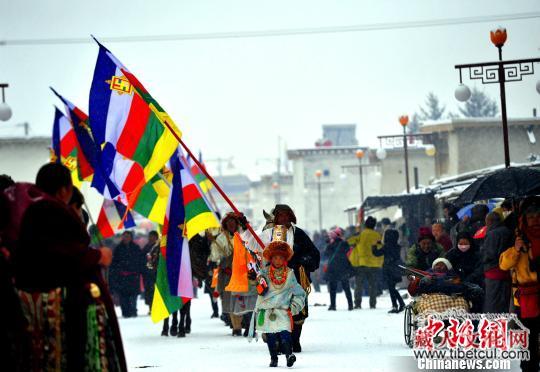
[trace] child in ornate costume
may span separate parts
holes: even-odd
[[[288,367],[292,366],[297,359],[292,351],[291,333],[294,327],[293,316],[299,314],[305,305],[306,292],[298,283],[292,270],[286,265],[293,255],[291,247],[286,242],[286,229],[276,225],[274,229],[274,239],[263,251],[265,264],[260,274],[265,279],[268,286],[258,297],[255,309],[256,313],[255,320],[257,324],[257,330],[265,334],[271,358],[270,367],[277,367],[278,361],[278,351],[282,352],[286,357]]]

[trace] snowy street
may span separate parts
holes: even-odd
[[[320,293],[313,292],[310,296],[310,316],[303,329],[302,340],[303,353],[297,354],[297,363],[292,368],[313,371],[344,370],[363,370],[368,371],[390,370],[406,361],[412,364],[411,350],[403,343],[403,314],[387,314],[390,307],[390,299],[386,293],[378,298],[377,310],[370,310],[366,296],[363,302],[364,309],[348,311],[344,294],[339,292],[337,299],[337,311],[331,312],[326,309],[330,300],[325,285]],[[216,371],[268,370],[269,357],[266,345],[262,340],[250,343],[243,337],[232,337],[229,329],[220,319],[210,319],[211,309],[208,296],[200,291],[199,298],[193,300],[191,311],[193,320],[192,333],[183,338],[160,336],[162,324],[152,324],[150,318],[146,315],[133,319],[120,319],[120,324],[130,370],[138,370],[142,368],[153,371],[205,370]],[[140,301],[139,306],[139,314],[146,314],[148,308]],[[280,356],[279,368],[286,368],[284,357]]]

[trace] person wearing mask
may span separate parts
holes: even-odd
[[[122,234],[121,243],[115,248],[112,263],[110,269],[111,286],[114,292],[118,294],[120,303],[123,318],[137,317],[137,298],[140,292],[140,278],[146,269],[146,258],[138,245],[133,242],[133,233],[130,231],[126,231]]]
[[[383,257],[375,257],[372,252],[372,246],[381,246],[381,235],[374,230],[377,220],[370,215],[365,222],[365,227],[359,236],[349,239],[349,244],[355,245],[349,258],[352,265],[355,271],[355,308],[360,309],[362,300],[362,292],[364,284],[367,281],[369,289],[369,304],[371,309],[375,309],[377,300],[377,275],[383,263]]]
[[[328,235],[330,242],[327,246],[325,251],[325,255],[327,259],[325,278],[328,284],[330,295],[330,305],[328,310],[332,311],[336,311],[336,296],[338,283],[341,283],[344,292],[348,303],[348,310],[353,310],[353,302],[350,288],[349,279],[354,274],[350,263],[347,256],[349,249],[348,243],[343,240],[343,230],[339,227],[330,231]]]
[[[395,288],[396,284],[402,280],[402,273],[398,265],[403,265],[400,254],[401,248],[398,243],[399,237],[399,232],[394,229],[387,229],[384,235],[384,245],[379,250],[376,245],[372,247],[372,252],[376,257],[384,256],[383,269],[383,274],[385,282],[389,290],[392,304],[392,308],[388,313],[401,313],[405,308],[405,304],[397,289]]]
[[[483,312],[488,313],[508,313],[510,304],[511,290],[511,278],[510,273],[499,266],[501,253],[513,245],[513,234],[503,223],[500,215],[495,212],[491,212],[486,217],[487,232],[484,243],[481,249],[482,262],[483,266],[485,286],[485,295]]]
[[[32,350],[27,356],[35,370],[51,370],[84,371],[90,364],[99,370],[105,369],[127,371],[124,353],[113,304],[101,274],[101,269],[111,264],[112,253],[108,248],[94,249],[90,247],[90,238],[80,218],[68,205],[73,193],[71,173],[66,167],[58,163],[49,163],[40,168],[36,178],[36,187],[32,192],[32,198],[20,222],[17,249],[14,254],[15,282],[28,325],[27,332],[31,332]],[[59,332],[48,333],[45,320],[52,320],[59,328]],[[88,353],[88,347],[94,347],[102,353]],[[57,345],[70,345],[66,349]],[[27,203],[20,198],[17,203]]]
[[[500,269],[505,270],[514,270],[514,285],[518,288],[514,294],[514,302],[517,307],[518,316],[525,327],[529,329],[529,344],[530,360],[521,362],[521,371],[538,371],[540,362],[538,353],[540,326],[540,285],[539,281],[540,255],[540,197],[531,197],[523,200],[520,209],[519,233],[516,237],[511,248],[506,249],[500,256]]]
[[[467,232],[462,232],[457,235],[457,242],[456,246],[446,253],[445,257],[452,265],[454,270],[460,278],[463,283],[467,283],[474,284],[482,288],[484,287],[483,271],[479,249],[478,249],[474,239]],[[477,313],[482,312],[483,301],[483,297],[479,296],[473,300],[472,312]]]
[[[432,266],[433,262],[438,258],[443,256],[444,250],[436,241],[429,227],[420,227],[419,233],[418,242],[410,247],[407,252],[406,265],[409,267],[425,271],[429,270]]]

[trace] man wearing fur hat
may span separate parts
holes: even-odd
[[[277,367],[279,350],[285,355],[288,367],[292,366],[296,360],[292,346],[292,333],[297,326],[293,321],[293,317],[301,313],[306,301],[306,292],[298,283],[292,269],[288,267],[287,263],[293,260],[294,252],[286,241],[287,228],[283,226],[274,226],[273,240],[263,250],[263,256],[268,265],[262,270],[260,275],[265,278],[268,288],[266,292],[259,294],[255,308],[256,314],[257,330],[265,334],[271,359],[270,367]]]
[[[318,269],[320,261],[320,253],[310,238],[303,230],[296,226],[297,220],[293,210],[288,205],[278,204],[274,208],[267,224],[261,235],[262,242],[267,245],[273,241],[273,236],[274,226],[280,225],[286,227],[286,241],[292,249],[293,253],[292,257],[287,264],[294,272],[296,279],[309,295],[311,283],[310,273]],[[295,327],[292,333],[292,343],[294,352],[301,352],[300,338],[303,324],[308,315],[307,295],[306,297],[306,303],[302,312],[294,316]]]

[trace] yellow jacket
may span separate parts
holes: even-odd
[[[361,266],[379,268],[383,266],[384,256],[377,257],[372,254],[372,246],[381,244],[376,244],[382,240],[382,236],[373,229],[365,228],[360,235],[351,237],[348,241],[350,245],[355,245],[349,258],[352,266],[357,267]]]
[[[536,272],[531,272],[529,266],[529,256],[531,254],[529,249],[529,254],[523,253],[518,250],[513,246],[502,253],[499,258],[499,266],[501,270],[511,270],[512,268],[515,274],[514,276],[517,280],[517,284],[522,285],[527,284],[538,283],[538,277]]]

